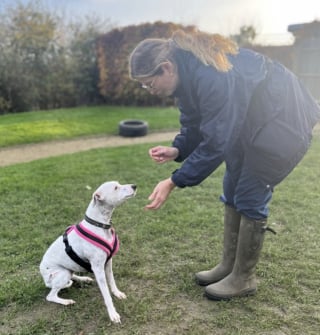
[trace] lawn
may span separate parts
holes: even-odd
[[[222,167],[198,187],[176,190],[162,209],[156,212],[149,212],[142,210],[153,187],[161,178],[167,177],[176,167],[176,163],[156,167],[147,157],[148,144],[109,149],[98,149],[1,168],[0,181],[1,228],[0,279],[0,334],[28,335],[33,334],[94,335],[115,334],[188,334],[192,335],[211,334],[298,334],[318,334],[320,321],[319,288],[320,221],[319,206],[320,186],[319,182],[320,139],[317,135],[309,152],[304,160],[276,190],[271,206],[270,224],[279,234],[267,234],[258,270],[259,288],[257,296],[225,302],[212,302],[203,297],[203,289],[194,284],[193,276],[195,272],[209,267],[219,261],[221,251],[223,207],[218,200],[221,189]],[[81,220],[94,189],[106,180],[118,180],[122,183],[137,183],[138,195],[115,210],[113,221],[121,242],[121,248],[114,260],[114,272],[119,288],[127,294],[128,300],[114,302],[122,318],[122,325],[111,325],[96,282],[90,285],[76,285],[63,291],[62,296],[76,300],[76,305],[66,307],[46,302],[45,297],[48,292],[38,271],[38,266],[48,245],[71,224]]]
[[[179,166],[175,163],[157,166],[148,158],[147,151],[152,144],[142,144],[126,147],[97,149],[0,168],[1,243],[0,248],[0,334],[7,335],[171,335],[258,335],[315,335],[319,333],[320,315],[319,296],[320,214],[319,209],[320,179],[320,134],[316,133],[310,150],[303,161],[275,191],[271,206],[269,223],[278,235],[267,234],[257,271],[259,288],[256,296],[224,302],[212,302],[203,297],[203,289],[194,283],[194,273],[212,266],[220,260],[223,229],[223,207],[218,199],[221,192],[221,182],[224,170],[223,166],[199,186],[175,190],[163,208],[155,212],[143,209],[155,184]],[[121,243],[120,252],[114,257],[114,273],[119,289],[125,292],[128,298],[122,301],[113,300],[122,320],[121,326],[110,323],[97,283],[76,285],[61,292],[62,297],[76,300],[76,304],[68,307],[46,302],[45,298],[48,293],[37,268],[48,245],[70,225],[82,219],[94,189],[106,180],[117,180],[121,183],[134,183],[138,185],[138,195],[114,211],[113,222]],[[162,119],[174,128],[175,110],[160,109],[156,115],[168,115]],[[151,120],[155,113],[148,110],[136,117]],[[127,112],[119,115],[114,111],[113,129],[120,118],[128,118]],[[18,125],[13,116],[7,116],[5,122]],[[91,125],[97,135],[101,121]],[[22,126],[30,116],[20,115]]]
[[[0,116],[0,147],[6,147],[12,145],[32,143],[36,143],[46,141],[67,139],[85,136],[104,135],[117,135],[119,121],[127,119],[141,119],[147,121],[149,125],[149,132],[168,130],[174,130],[179,128],[178,111],[175,107],[162,108],[154,107],[130,107],[108,106],[97,106],[93,107],[88,107],[61,109],[46,111],[39,111],[4,115]]]

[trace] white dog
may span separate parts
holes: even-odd
[[[120,185],[118,182],[112,181],[102,184],[93,194],[92,199],[87,209],[84,220],[80,223],[67,228],[63,236],[58,237],[56,241],[50,246],[44,255],[40,265],[40,271],[45,283],[51,290],[46,299],[49,301],[67,305],[75,303],[74,300],[60,298],[58,294],[60,290],[71,286],[73,282],[72,279],[84,282],[91,282],[93,278],[87,277],[81,277],[74,274],[74,272],[80,272],[89,271],[93,272],[105,302],[109,316],[112,322],[116,323],[120,323],[120,316],[115,309],[107,284],[108,283],[113,294],[120,299],[125,299],[126,295],[117,288],[114,278],[112,268],[112,256],[118,251],[119,245],[118,239],[113,228],[111,226],[111,218],[113,210],[127,199],[135,196],[137,186],[132,184]]]

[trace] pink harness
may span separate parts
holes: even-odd
[[[90,264],[85,261],[80,259],[80,257],[76,255],[71,246],[69,245],[67,235],[73,231],[80,237],[103,250],[107,254],[107,258],[106,262],[108,262],[112,256],[118,252],[119,248],[119,241],[114,229],[110,227],[112,234],[112,241],[110,242],[94,233],[85,227],[80,223],[79,224],[68,227],[65,232],[63,236],[63,240],[66,246],[66,251],[69,256],[80,265],[85,268],[89,271],[92,272]]]
[[[111,227],[112,236],[113,234],[111,243],[110,243],[105,239],[102,238],[88,229],[82,225],[82,222],[77,225],[70,226],[67,232],[69,234],[73,230],[76,234],[90,243],[93,244],[101,249],[107,253],[108,257],[109,258],[110,258],[118,252],[119,248],[119,241],[114,229],[112,228]]]

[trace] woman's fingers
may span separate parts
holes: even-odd
[[[149,155],[154,161],[158,163],[162,163],[170,161],[175,159],[178,155],[178,150],[177,148],[162,146],[156,146],[158,147],[154,147],[149,150]]]
[[[158,184],[150,195],[148,199],[149,201],[150,199],[151,203],[145,206],[145,209],[158,209],[161,207],[168,197],[170,193],[175,186],[170,177],[167,179],[162,181],[158,183]]]

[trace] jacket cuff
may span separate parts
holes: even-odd
[[[178,172],[179,170],[177,169],[173,171],[172,174],[171,179],[172,181],[177,187],[182,188],[186,187],[186,185],[180,182],[178,176]]]

